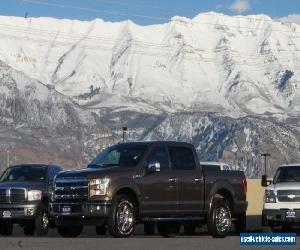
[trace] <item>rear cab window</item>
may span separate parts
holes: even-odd
[[[169,154],[170,154],[171,166],[173,170],[194,170],[196,167],[196,163],[193,151],[191,148],[187,147],[180,147],[170,146],[169,148],[168,146]]]

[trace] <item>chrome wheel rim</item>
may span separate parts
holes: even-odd
[[[47,229],[49,224],[49,222],[48,215],[45,213],[43,213],[42,222],[43,229]]]
[[[131,232],[133,228],[134,222],[134,216],[133,207],[131,203],[127,201],[122,201],[118,206],[116,216],[118,230],[123,234],[126,234]]]
[[[216,225],[217,231],[222,232],[227,232],[230,230],[231,224],[231,217],[230,212],[226,207],[222,206],[216,209],[216,215],[215,217],[216,221]]]

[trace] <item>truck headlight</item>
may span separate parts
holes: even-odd
[[[29,190],[27,196],[28,194],[28,201],[32,201],[41,200],[42,196],[42,191],[38,190]]]
[[[265,203],[276,203],[276,196],[274,190],[270,190],[266,189],[265,191],[264,200]]]
[[[106,195],[109,182],[109,180],[108,178],[105,178],[101,179],[90,179],[89,184],[89,193],[90,197],[97,196]]]

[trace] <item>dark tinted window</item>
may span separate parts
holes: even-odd
[[[153,149],[147,159],[147,163],[149,163],[155,161],[160,163],[160,166],[161,170],[168,169],[169,169],[169,159],[167,149],[164,147],[157,147]]]
[[[44,182],[46,178],[47,173],[47,169],[46,167],[32,166],[17,166],[15,167],[11,167],[6,170],[1,177],[0,181],[3,182],[8,182],[12,181],[17,182]]]
[[[214,170],[215,171],[220,170],[220,166],[216,165],[201,165],[202,169],[205,170]]]
[[[184,147],[170,147],[169,150],[171,160],[172,168],[178,170],[190,170],[195,169],[195,165],[196,166],[194,157],[193,152],[190,148]]]
[[[283,167],[278,169],[276,174],[275,175],[274,179],[274,183],[289,182],[300,182],[300,166],[293,166],[289,167]]]
[[[117,145],[109,148],[105,150],[96,157],[88,166],[93,168],[98,167],[102,168],[115,166],[128,167],[136,167],[139,162],[141,158],[142,158],[147,147],[143,145],[124,145],[120,144],[122,145]]]

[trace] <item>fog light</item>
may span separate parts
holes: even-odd
[[[33,208],[28,208],[27,211],[27,216],[33,216],[35,211],[35,209]]]
[[[95,208],[99,211],[101,208],[102,207],[98,206]]]

